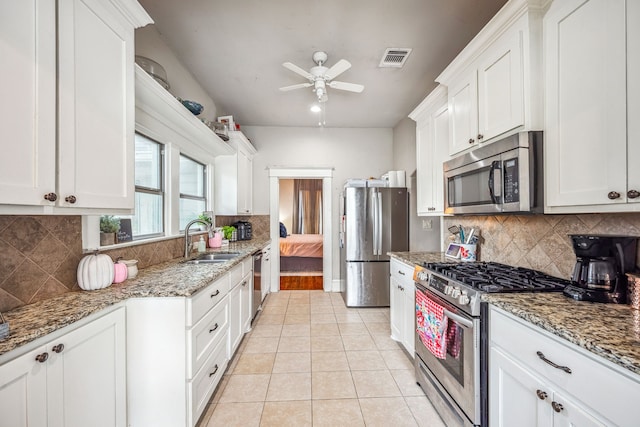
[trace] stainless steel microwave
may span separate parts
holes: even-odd
[[[485,214],[508,213],[543,213],[543,145],[541,130],[517,133],[447,161],[443,165],[445,188],[445,214]]]

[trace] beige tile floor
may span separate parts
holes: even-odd
[[[389,308],[350,309],[346,307],[340,294],[320,291],[282,291],[268,296],[251,332],[246,334],[199,423],[198,427],[301,426],[350,426],[413,426],[444,427],[443,423],[415,381],[412,361],[390,337]]]

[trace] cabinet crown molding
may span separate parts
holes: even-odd
[[[430,110],[432,107],[441,103],[443,99],[446,100],[447,96],[447,90],[446,86],[440,84],[410,113],[409,113],[408,117],[415,121],[420,120],[422,115],[426,112]]]
[[[143,7],[135,0],[110,0],[110,2],[130,23],[135,28],[143,27],[149,24],[153,24],[154,22]]]
[[[549,3],[549,0],[509,0],[467,45],[462,51],[434,81],[447,85],[458,75],[466,70],[479,56],[520,18],[528,12],[535,13],[541,13]]]

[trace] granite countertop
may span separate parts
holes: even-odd
[[[523,293],[511,294],[489,293],[482,296],[484,300],[551,333],[635,373],[640,375],[640,311],[632,310],[629,305],[607,304],[575,301],[559,293]],[[408,264],[421,264],[425,262],[458,262],[454,259],[447,258],[441,252],[390,252],[389,255]]]
[[[189,297],[207,286],[256,251],[265,247],[271,241],[268,239],[255,239],[247,241],[238,241],[219,249],[209,250],[209,252],[241,252],[238,257],[223,263],[199,264],[195,265],[182,263],[182,257],[141,270],[137,277],[101,290],[69,292],[58,297],[23,306],[3,313],[10,327],[10,335],[0,341],[0,356],[10,351],[82,319],[96,312],[130,298],[159,297]]]
[[[609,304],[575,301],[559,293],[530,293],[508,294],[492,293],[483,295],[483,300],[488,302],[549,332],[635,373],[640,375],[640,311],[634,310],[627,304]]]

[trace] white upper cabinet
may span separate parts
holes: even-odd
[[[465,150],[474,148],[483,143],[493,142],[500,136],[523,130],[538,130],[542,128],[541,79],[541,46],[540,34],[542,1],[512,0],[506,4],[443,72],[436,81],[448,87],[448,100],[450,136],[449,154],[453,155]]]
[[[436,215],[442,215],[444,211],[444,195],[443,162],[448,159],[449,135],[449,121],[450,117],[447,102],[447,91],[443,86],[439,86],[408,116],[416,121],[416,190],[417,214],[421,216]]]
[[[11,58],[0,72],[2,93],[0,104],[3,127],[8,136],[2,139],[0,146],[6,154],[0,162],[0,203],[2,212],[21,205],[25,212],[56,212],[52,208],[104,208],[126,212],[133,209],[134,62],[134,29],[152,21],[137,2],[85,0],[5,2],[0,6],[0,38],[11,42],[0,44],[2,58]]]
[[[215,175],[215,213],[219,215],[248,215],[252,213],[253,155],[257,152],[250,141],[239,131],[229,131],[229,145],[236,150],[236,154],[228,156],[220,156],[216,158],[214,171]]]
[[[635,77],[640,73],[640,4],[634,1],[626,2],[619,0],[567,0],[554,2],[544,18],[545,76],[545,182],[545,213],[632,211],[640,209],[640,204],[634,203],[640,200],[640,173],[632,162],[640,156],[640,128],[637,118],[640,113],[640,87]]]

